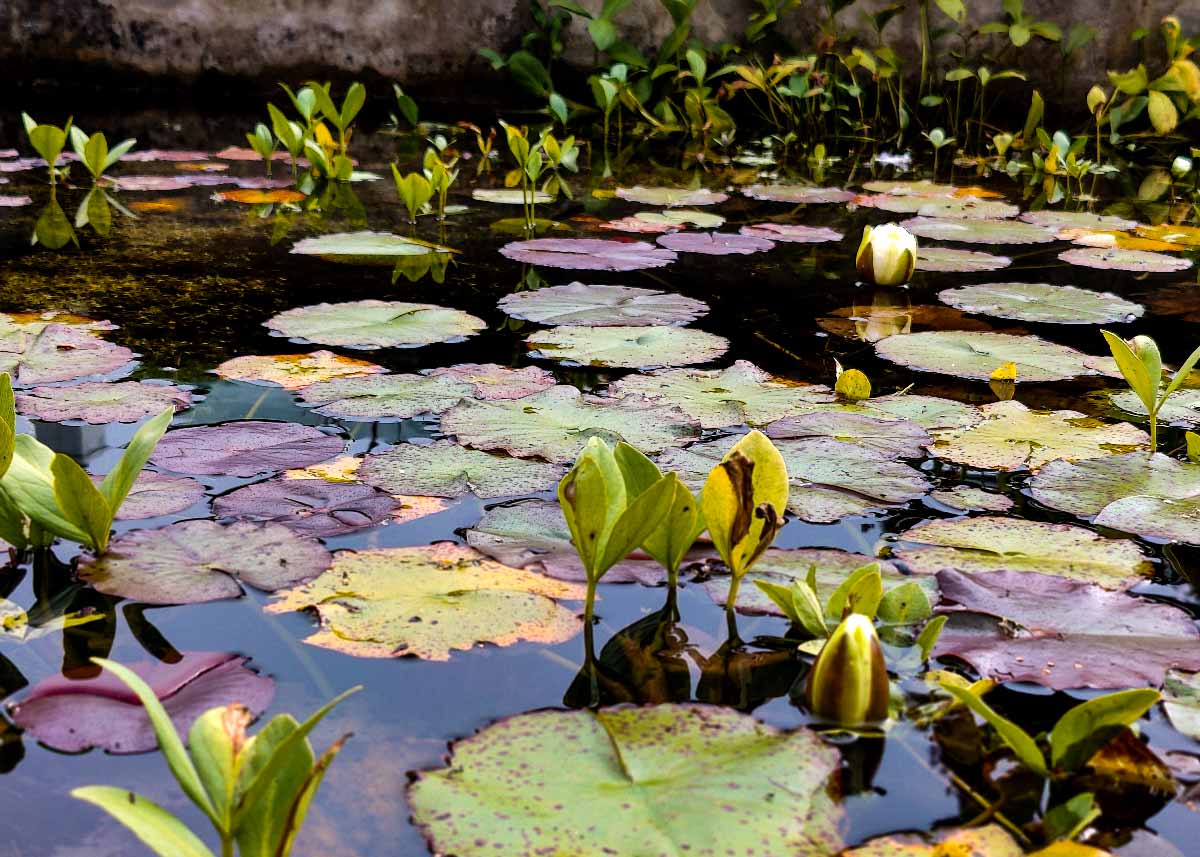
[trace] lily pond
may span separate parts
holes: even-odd
[[[1053,854],[1195,855],[1200,772],[1200,646],[1194,585],[1200,539],[1200,464],[1189,460],[1185,431],[1200,425],[1200,383],[1188,377],[1158,413],[1158,453],[1150,457],[1146,409],[1122,378],[1102,333],[1153,336],[1172,370],[1200,343],[1199,229],[1166,172],[1098,179],[1087,200],[1048,200],[1042,184],[1000,169],[943,165],[939,175],[891,157],[778,169],[760,148],[697,167],[647,146],[619,154],[584,145],[569,191],[526,208],[501,156],[487,162],[459,126],[356,133],[352,182],[294,182],[286,152],[268,170],[230,125],[169,113],[138,129],[139,144],[94,187],[76,167],[54,184],[13,124],[0,146],[0,359],[16,390],[17,430],[103,476],[142,423],[172,405],[176,416],[120,512],[104,554],[59,539],[50,551],[15,551],[1,575],[0,857],[142,854],[130,831],[70,791],[99,783],[145,794],[205,836],[206,821],[172,779],[138,698],[89,659],[112,658],[147,680],[183,734],[201,711],[239,701],[257,717],[309,713],[345,689],[363,685],[312,733],[317,752],[351,732],[311,808],[296,853],[339,855],[918,855],[943,837],[943,854]],[[635,550],[600,581],[592,627],[583,626],[585,578],[554,490],[590,438],[629,442],[696,492],[734,441],[759,428],[779,449],[788,472],[787,517],[773,544],[748,571],[727,614],[730,574],[706,535],[685,556],[673,590],[661,565]],[[878,623],[891,681],[890,717],[868,728],[838,729],[810,710],[805,682],[821,643],[755,584],[814,582],[822,604],[873,560],[887,590],[911,582],[945,624],[926,661],[917,640],[930,611]],[[1083,700],[1136,687],[1164,692],[1136,723],[1099,719],[1104,737],[1070,765],[1055,752],[1052,776],[947,691],[953,673],[981,692],[990,708],[1036,737]],[[462,151],[443,220],[425,213],[411,226],[389,165],[414,170],[433,136]],[[864,226],[901,223],[920,243],[909,285],[868,285],[854,264]],[[869,378],[870,398],[833,391],[839,365]]]

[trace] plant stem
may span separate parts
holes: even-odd
[[[1157,412],[1152,412],[1149,417],[1150,423],[1150,449],[1151,457],[1157,450]]]
[[[584,620],[585,629],[592,627],[594,615],[594,601],[596,592],[597,580],[589,578],[587,583]]]
[[[735,608],[741,580],[741,575],[733,575],[732,578],[726,603],[726,609],[731,611]]]
[[[221,837],[221,857],[234,857],[234,841],[232,835],[223,833]]]
[[[922,0],[919,5],[919,14],[921,37],[921,61],[920,84],[918,96],[918,100],[924,96],[927,88],[928,78],[928,56],[930,37],[928,22],[928,0]]]

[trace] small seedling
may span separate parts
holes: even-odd
[[[1200,359],[1200,346],[1192,352],[1159,393],[1163,375],[1161,356],[1157,345],[1151,337],[1140,335],[1127,342],[1109,331],[1102,331],[1119,370],[1144,407],[1149,417],[1151,455],[1157,450],[1158,414],[1169,398],[1184,382]]]
[[[110,151],[105,135],[100,131],[89,136],[76,126],[70,128],[69,136],[74,151],[94,180],[99,179],[103,173],[115,164],[136,145],[136,139],[127,139],[116,145]]]

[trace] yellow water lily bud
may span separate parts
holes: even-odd
[[[856,267],[865,280],[877,285],[890,286],[902,285],[910,280],[914,272],[917,252],[917,239],[904,228],[894,224],[886,224],[876,227],[866,227],[856,258]]]
[[[890,686],[883,654],[873,622],[866,615],[854,613],[844,619],[827,640],[808,675],[806,691],[811,711],[823,719],[844,727],[856,727],[887,719]]]

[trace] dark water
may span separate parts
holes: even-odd
[[[488,321],[489,330],[462,343],[352,354],[401,372],[476,361],[528,366],[523,340],[529,331],[500,312],[495,302],[524,283],[530,269],[500,257],[496,249],[513,238],[489,225],[520,210],[471,201],[476,161],[467,161],[450,201],[471,206],[442,227],[422,217],[415,235],[461,249],[442,282],[393,280],[389,269],[338,265],[288,253],[294,241],[309,235],[366,228],[410,234],[390,179],[344,187],[337,211],[323,215],[280,216],[210,199],[214,189],[119,194],[120,201],[179,200],[179,211],[140,211],[136,222],[117,214],[107,239],[79,229],[82,249],[30,247],[29,237],[48,192],[42,171],[9,173],[0,193],[32,195],[33,206],[0,210],[0,311],[68,310],[119,324],[109,338],[143,354],[136,378],[162,378],[195,386],[205,399],[176,418],[176,427],[252,417],[331,426],[347,434],[357,455],[436,430],[436,422],[350,423],[315,416],[282,390],[216,379],[208,370],[231,356],[305,351],[269,334],[261,323],[282,310],[322,302],[375,298],[434,303],[465,310]],[[348,730],[356,734],[326,780],[296,853],[376,857],[425,853],[402,797],[408,771],[439,765],[448,743],[504,716],[561,704],[583,659],[583,637],[555,646],[527,644],[457,653],[447,663],[358,659],[300,643],[314,625],[304,614],[267,615],[259,608],[269,599],[253,591],[238,601],[145,610],[152,634],[110,598],[95,602],[115,617],[24,644],[3,643],[0,652],[30,685],[63,669],[77,673],[89,654],[105,653],[126,663],[161,656],[169,649],[237,651],[278,682],[271,711],[309,712],[334,693],[360,682],[367,689],[341,707],[316,734],[319,747]],[[970,247],[1014,257],[1010,269],[976,274],[922,274],[903,292],[856,285],[852,257],[862,225],[904,218],[840,205],[799,208],[789,222],[832,226],[849,236],[840,244],[779,244],[769,253],[724,258],[684,254],[668,268],[623,274],[537,270],[549,284],[583,281],[668,289],[707,301],[713,311],[694,325],[730,339],[729,355],[797,380],[831,383],[835,359],[868,373],[878,394],[916,384],[914,391],[980,403],[995,400],[986,384],[912,372],[875,358],[870,344],[828,335],[814,320],[830,311],[883,298],[930,305],[942,287],[977,282],[1022,281],[1078,284],[1143,302],[1166,285],[1194,282],[1194,274],[1145,276],[1068,267],[1055,260],[1062,243],[1029,248]],[[95,783],[127,785],[167,805],[203,831],[208,826],[180,795],[159,756],[60,755],[9,731],[0,750],[0,855],[124,855],[137,851],[127,832],[67,795],[74,786]],[[847,754],[848,840],[970,819],[979,813],[949,783],[929,736],[901,723],[884,742],[862,738]],[[678,595],[693,699],[735,705],[780,728],[806,722],[786,693],[805,668],[797,657],[768,658],[752,668],[720,659],[726,618],[699,586],[688,585]],[[929,503],[823,526],[789,521],[776,544],[780,547],[832,546],[871,554],[882,536],[949,512]],[[455,538],[478,519],[485,504],[465,498],[441,514],[326,541],[331,549],[415,545]],[[134,428],[35,424],[36,436],[100,473],[107,471]],[[569,227],[559,234],[611,237],[578,217],[614,218],[648,207],[590,195],[589,188],[614,185],[594,174],[575,177],[576,199],[538,209]],[[683,169],[678,160],[644,152],[617,177],[621,185],[687,183],[693,176],[713,188],[754,177],[751,167]],[[665,589],[602,585],[596,644],[663,606]],[[243,141],[238,126],[182,114],[156,130],[162,145],[213,150]],[[389,159],[416,160],[416,141],[377,133],[354,139],[361,167],[385,174]],[[1195,554],[1180,550],[1144,590],[1190,607]],[[999,331],[1026,330],[1095,355],[1105,347],[1094,325],[1032,325],[987,319]],[[1176,801],[1139,819],[1190,855],[1196,826],[1191,810]],[[1179,361],[1199,340],[1196,326],[1170,318],[1146,318],[1136,328],[1157,336],[1169,361]],[[1100,381],[1020,386],[1024,404],[1088,409],[1085,393]],[[42,587],[68,587],[69,568],[1,571],[15,585],[7,597],[28,606]],[[717,210],[728,220],[722,232],[788,212],[787,206],[734,196]],[[1067,700],[996,694],[1027,725],[1044,724]],[[1146,730],[1156,751],[1200,752],[1156,711]],[[944,488],[965,481],[995,488],[996,478],[930,462],[922,468]],[[1068,520],[1024,498],[1019,474],[998,485],[1018,503],[1013,513],[1044,520]],[[623,373],[570,369],[539,361],[566,383],[590,389]],[[740,617],[740,637],[783,636],[787,623],[772,618]],[[983,183],[1017,199],[1029,195],[1006,176],[983,179],[960,172],[955,184]],[[176,174],[173,163],[123,164],[117,174]],[[858,164],[853,180],[900,177],[889,168]],[[215,495],[256,480],[200,477]],[[85,191],[60,187],[57,198],[71,218]],[[233,175],[262,175],[262,163],[231,163]],[[0,680],[0,696],[20,691],[11,669]],[[208,517],[210,497],[177,518]],[[177,118],[180,128],[204,129],[201,140],[171,130]],[[1130,190],[1114,182],[1100,187],[1114,197]],[[844,182],[849,163],[825,182]],[[497,183],[503,166],[478,182]],[[119,530],[159,524],[135,520]],[[1182,439],[1167,430],[1165,447]]]

